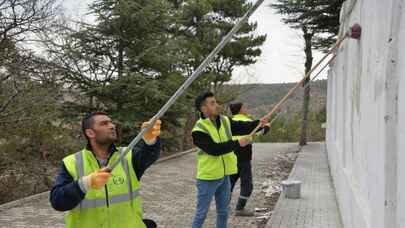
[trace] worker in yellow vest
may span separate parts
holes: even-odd
[[[235,210],[235,216],[253,216],[255,212],[244,209],[246,204],[253,191],[253,182],[251,161],[252,159],[252,145],[250,144],[242,148],[239,148],[234,151],[236,155],[237,159],[238,167],[238,172],[230,176],[231,186],[231,195],[238,179],[240,179],[240,195],[237,202]],[[232,114],[233,115],[232,120],[236,121],[240,121],[247,122],[252,121],[247,108],[244,104],[240,102],[232,103],[229,107]],[[269,129],[268,125],[262,129],[261,134],[266,134]],[[233,136],[233,140],[237,140],[244,136]]]
[[[230,188],[230,184],[229,175],[237,173],[237,159],[233,151],[250,144],[252,139],[248,136],[243,137],[238,140],[233,140],[231,135],[247,135],[259,125],[265,125],[268,120],[264,118],[260,120],[247,122],[234,121],[226,116],[219,114],[219,107],[212,92],[203,92],[195,99],[195,105],[200,115],[200,119],[196,123],[192,131],[193,142],[198,149],[197,158],[197,206],[195,215],[192,224],[192,228],[202,228],[205,219],[212,199],[215,195],[217,213],[216,228],[226,228],[229,214]]]
[[[88,143],[85,148],[64,158],[60,170],[50,194],[51,207],[59,211],[68,211],[65,215],[65,223],[67,228],[152,228],[157,226],[152,220],[143,220],[140,192],[140,178],[148,167],[160,157],[160,142],[159,138],[161,121],[158,121],[144,136],[143,141],[134,149],[121,160],[118,166],[110,172],[103,168],[117,161],[124,148],[118,147],[114,144],[117,140],[116,128],[109,116],[103,112],[94,112],[85,116],[82,122],[82,131]],[[148,126],[147,121],[141,125],[143,129]]]

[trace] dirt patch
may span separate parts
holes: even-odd
[[[263,215],[256,217],[257,221],[257,228],[264,228],[270,219],[274,209],[281,194],[281,182],[286,179],[287,179],[293,167],[295,162],[298,155],[298,151],[292,151],[287,153],[279,153],[276,157],[272,159],[270,167],[267,172],[266,176],[268,179],[262,183],[262,190],[265,195],[264,206],[263,208],[256,208],[256,211]]]

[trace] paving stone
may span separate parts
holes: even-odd
[[[267,228],[342,228],[342,225],[336,199],[335,190],[332,183],[327,157],[326,148],[324,143],[311,143],[303,148],[297,159],[289,178],[302,181],[301,192],[301,199],[288,199],[282,194],[277,204],[273,215],[268,223]]]
[[[184,156],[157,164],[148,169],[141,181],[142,185],[142,193],[145,218],[149,218],[155,220],[160,228],[184,228],[191,227],[192,220],[195,211],[196,197],[195,177],[196,165],[196,153],[184,155]],[[49,194],[45,193],[34,199],[30,199],[15,205],[6,207],[0,205],[0,228],[63,228],[63,214],[54,210],[50,207],[48,198]],[[266,181],[268,174],[270,162],[273,158],[281,153],[285,153],[297,150],[297,144],[254,144],[254,152],[253,169],[254,179],[254,192],[246,207],[251,209],[264,207],[264,193],[261,191],[262,183]],[[255,217],[236,217],[231,215],[229,221],[229,228],[257,228]],[[209,213],[204,227],[215,227],[215,205],[213,201],[211,205]],[[239,182],[235,189],[231,204],[231,208],[233,209],[239,193]]]

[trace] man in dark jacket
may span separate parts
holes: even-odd
[[[240,178],[240,195],[238,199],[235,211],[235,216],[253,216],[255,212],[246,210],[245,207],[246,204],[253,191],[253,182],[251,161],[252,159],[252,144],[247,145],[247,146],[235,149],[235,152],[237,159],[238,172],[230,176],[231,186],[231,191],[232,193],[236,183]],[[237,102],[238,103],[232,103],[229,107],[233,116],[231,120],[236,121],[248,122],[252,121],[247,108],[243,103]],[[269,126],[265,126],[260,133],[265,134],[269,131]],[[234,136],[233,139],[236,140],[244,136]]]
[[[87,115],[82,122],[83,133],[88,141],[86,148],[74,154],[64,158],[50,194],[50,201],[53,208],[59,211],[68,211],[65,217],[66,228],[81,228],[104,227],[118,228],[137,227],[144,228],[157,227],[152,220],[143,220],[140,195],[138,189],[140,185],[139,181],[147,168],[160,157],[160,120],[145,134],[143,140],[124,158],[114,170],[110,171],[103,168],[118,160],[124,148],[116,147],[117,135],[115,126],[109,116],[103,112],[95,112]],[[148,123],[144,122],[142,128],[147,127]]]

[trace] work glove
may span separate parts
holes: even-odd
[[[90,189],[94,189],[98,190],[104,187],[112,175],[111,173],[106,170],[108,169],[100,169],[86,176],[85,176],[80,180],[79,181],[79,185],[80,185],[84,188],[84,192],[86,192]]]
[[[160,132],[161,126],[161,122],[162,121],[158,120],[154,123],[156,124],[144,134],[143,138],[146,144],[151,145],[152,145],[156,142],[156,138],[160,135],[161,131]],[[144,122],[142,125],[142,129],[146,128],[149,126],[149,122]]]

